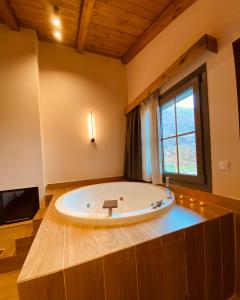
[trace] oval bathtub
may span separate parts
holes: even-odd
[[[56,211],[65,218],[85,225],[112,226],[134,223],[153,218],[164,212],[174,204],[174,196],[172,193],[171,197],[167,197],[166,189],[165,188],[146,183],[130,182],[116,182],[110,183],[98,184],[76,189],[59,197],[55,204]],[[113,208],[111,216],[109,209],[103,209],[103,205],[105,200],[117,200],[118,208]]]

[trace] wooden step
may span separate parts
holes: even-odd
[[[0,300],[17,300],[19,299],[18,295],[17,286],[17,279],[19,275],[20,271],[21,270],[16,270],[18,271],[15,271],[3,274],[0,274]]]
[[[37,232],[41,224],[43,218],[46,211],[46,210],[45,206],[44,208],[40,208],[35,216],[32,221],[33,229],[33,234],[35,235]]]
[[[32,244],[35,237],[35,235],[31,235],[29,236],[24,237],[16,239],[15,238],[15,243],[16,255],[19,255],[24,253],[29,252],[30,249]]]
[[[24,262],[37,232],[46,211],[46,207],[39,209],[37,213],[33,219],[30,223],[17,224],[9,226],[0,227],[0,274],[17,270],[21,269]],[[48,196],[47,199],[49,202],[52,197]]]
[[[19,255],[16,255],[4,257],[0,259],[0,274],[10,272],[12,271],[21,269],[23,265],[27,255],[27,252]]]
[[[4,248],[0,248],[0,258],[2,254],[5,249]]]
[[[15,239],[16,239],[32,235],[33,229],[32,221],[28,222],[19,222],[19,223],[0,226],[0,248],[4,250],[0,256],[1,258],[15,255],[16,250],[15,247]]]
[[[46,194],[44,197],[45,205],[45,207],[48,207],[53,197],[53,194],[49,193],[50,194]]]

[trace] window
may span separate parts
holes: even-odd
[[[162,156],[162,164],[163,176],[170,176],[174,181],[194,185],[207,190],[211,190],[211,170],[210,147],[209,130],[206,76],[206,67],[203,66],[196,71],[160,97],[160,135],[159,140]]]

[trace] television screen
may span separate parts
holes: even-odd
[[[0,191],[0,223],[3,224],[16,222],[25,220],[32,219],[38,210],[39,208],[39,199],[38,190],[37,186],[32,188],[25,188],[21,189],[4,191]]]

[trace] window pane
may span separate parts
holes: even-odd
[[[169,138],[171,139],[163,140],[163,147],[164,165],[164,172],[169,173],[178,173],[177,158],[177,153],[176,138]]]
[[[177,135],[176,134],[175,117],[175,107],[174,100],[168,102],[162,106],[162,137],[164,138]]]
[[[196,147],[195,134],[190,134],[188,135],[182,136],[178,138],[178,143],[179,163],[179,172],[180,174],[193,175],[197,175],[197,166],[196,151]]]
[[[178,134],[180,134],[195,131],[195,125],[194,106],[194,102],[193,89],[191,88],[182,93],[176,97],[176,104],[177,120],[177,124]]]

